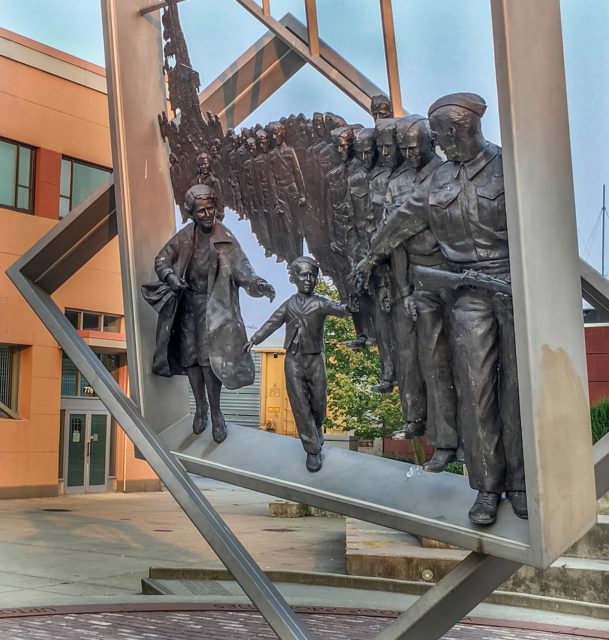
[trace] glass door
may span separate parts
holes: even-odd
[[[66,493],[95,492],[105,491],[107,487],[108,475],[109,434],[110,418],[108,412],[99,412],[85,411],[75,412],[65,411],[65,418],[64,434],[65,468],[64,475]]]
[[[109,418],[109,414],[105,413],[89,413],[88,451],[86,453],[87,468],[85,472],[86,485],[85,490],[89,492],[106,490],[108,474],[108,450],[109,440],[108,436]]]
[[[85,488],[85,449],[87,413],[70,413],[66,412],[66,427],[64,431],[66,440],[65,450],[67,454],[65,457],[66,471],[64,474],[66,492],[84,492]]]

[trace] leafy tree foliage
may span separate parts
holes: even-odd
[[[355,435],[360,438],[387,437],[393,431],[400,428],[402,424],[400,404],[397,390],[390,394],[379,394],[371,392],[368,388],[379,381],[380,363],[376,347],[362,350],[351,350],[344,343],[355,338],[353,323],[350,317],[344,318],[328,317],[325,326],[326,360],[328,380],[328,409],[325,426],[347,430],[355,430]],[[338,300],[337,290],[328,280],[320,278],[316,291],[321,295]]]
[[[591,422],[593,443],[595,443],[602,438],[605,434],[609,433],[609,398],[601,398],[598,402],[591,406]]]

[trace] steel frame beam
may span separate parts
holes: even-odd
[[[323,55],[323,47],[320,40],[320,55],[312,55],[308,43],[298,37],[279,21],[264,13],[263,9],[253,0],[235,0],[245,9],[282,40],[305,60],[365,110],[369,112],[371,94],[365,92],[358,83],[343,73],[338,68],[327,61]],[[378,93],[384,93],[379,88]]]
[[[397,530],[427,537],[464,548],[522,563],[529,563],[531,550],[527,523],[514,515],[508,502],[500,506],[496,524],[483,530],[468,521],[467,512],[475,497],[466,478],[447,474],[422,473],[419,467],[332,447],[325,451],[324,469],[313,477],[304,466],[300,441],[233,424],[228,427],[228,439],[218,448],[207,431],[193,438],[190,419],[185,419],[160,434],[163,443],[190,472],[285,499],[299,502]],[[243,450],[251,453],[244,460]],[[380,496],[378,489],[379,485],[384,488]],[[375,478],[375,483],[371,484],[368,478]],[[359,469],[354,477],[352,469]]]
[[[209,111],[217,115],[222,123],[224,130],[234,127],[248,116],[306,64],[304,59],[275,34],[268,32],[241,55],[238,59],[212,82],[199,93],[199,100],[203,113]]]
[[[463,618],[476,606],[520,568],[521,564],[472,552],[447,575],[413,603],[400,617],[377,636],[377,640],[436,640]]]
[[[368,97],[368,103],[365,107],[366,111],[369,112],[370,103],[369,102],[372,96],[386,93],[387,92],[379,87],[339,54],[322,39],[320,38],[319,42],[320,48],[319,57],[326,62],[351,83],[357,86]],[[306,26],[293,15],[291,13],[287,13],[279,20],[280,24],[284,25],[290,34],[297,37],[304,45],[308,47],[308,31]]]
[[[510,254],[522,429],[529,510],[530,541],[538,565],[547,566],[568,547],[568,540],[577,541],[596,521],[597,506],[595,496],[587,375],[581,304],[580,260],[578,252],[561,22],[559,0],[530,0],[524,3],[507,0],[491,0],[492,16]],[[556,465],[556,460],[570,459],[571,465]]]
[[[199,100],[203,113],[209,111],[217,115],[225,128],[233,128],[246,118],[308,62],[281,38],[269,30],[221,74],[199,93]],[[351,82],[357,85],[368,96],[377,95],[384,92],[370,80],[360,73],[324,41],[318,39],[319,56]],[[291,35],[297,37],[307,48],[309,45],[308,28],[291,14],[287,13],[278,21]]]
[[[310,55],[314,57],[319,55],[320,51],[317,13],[316,0],[305,0],[306,17],[309,49]]]
[[[157,11],[167,7],[168,3],[162,0],[161,1],[155,2],[139,10],[139,14],[143,16],[144,15]],[[185,0],[175,0],[178,2],[182,2]]]
[[[381,18],[382,23],[386,65],[389,90],[393,111],[395,117],[401,117],[403,113],[400,78],[399,73],[397,57],[397,48],[395,34],[392,4],[392,0],[380,0]]]

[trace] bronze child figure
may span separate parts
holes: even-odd
[[[243,348],[247,338],[240,310],[238,288],[242,287],[250,296],[274,298],[275,292],[271,285],[255,273],[235,237],[219,220],[218,200],[215,191],[207,184],[195,184],[185,195],[185,209],[194,222],[182,229],[162,248],[155,260],[155,268],[159,281],[142,287],[144,297],[159,313],[152,372],[160,376],[187,375],[196,401],[193,432],[200,434],[208,425],[208,400],[211,413],[212,437],[219,444],[226,438],[226,426],[220,407],[221,385],[233,390],[249,385],[254,381],[254,366],[251,356]]]
[[[323,443],[322,424],[326,415],[327,389],[323,334],[325,318],[329,316],[345,317],[350,311],[347,305],[341,304],[314,293],[319,273],[319,265],[311,257],[298,257],[290,265],[290,281],[294,283],[298,291],[279,307],[266,322],[251,338],[244,348],[245,352],[264,340],[285,323],[286,333],[284,346],[286,350],[285,369],[287,391],[300,439],[307,454],[306,467],[311,472],[320,471],[322,464],[321,450]]]

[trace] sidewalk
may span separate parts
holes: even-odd
[[[187,638],[194,627],[199,631],[193,636],[241,639],[275,637],[255,611],[248,610],[247,599],[235,583],[215,581],[221,595],[193,596],[142,596],[140,582],[152,567],[219,569],[223,566],[168,493],[124,494],[107,493],[0,502],[0,638],[66,640],[81,638]],[[269,518],[268,503],[274,498],[199,477],[197,483],[263,569],[345,574],[345,519],[314,517],[289,519]],[[308,624],[325,638],[371,638],[416,599],[413,595],[283,583],[276,585],[291,604],[305,608],[301,613]],[[461,624],[444,637],[448,640],[499,640],[516,638],[530,640],[609,638],[609,622],[585,617],[482,603],[472,613],[471,624]],[[215,635],[203,636],[204,629],[212,630]],[[349,609],[341,614],[332,607]],[[224,628],[233,629],[222,636]],[[333,631],[322,633],[322,627]]]
[[[34,605],[53,595],[56,605],[62,598],[69,604],[83,596],[130,596],[141,592],[140,580],[148,575],[149,567],[186,567],[223,568],[222,564],[170,495],[163,493],[128,494],[112,493],[61,496],[54,498],[2,501],[0,507],[0,608]],[[206,479],[198,479],[198,484],[263,569],[287,569],[311,572],[345,573],[344,522],[343,518],[301,518],[285,520],[268,517],[268,502],[273,498]]]

